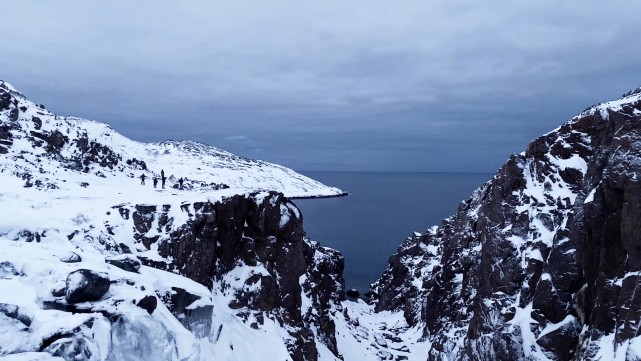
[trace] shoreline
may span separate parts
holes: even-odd
[[[338,198],[350,196],[348,192],[344,192],[336,195],[327,195],[307,196],[303,196],[287,197],[292,200],[307,199],[314,199],[333,198]]]

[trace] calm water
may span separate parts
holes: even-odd
[[[362,292],[367,291],[369,284],[376,280],[385,269],[387,261],[404,239],[411,235],[413,231],[423,232],[433,225],[441,225],[441,220],[454,214],[460,202],[469,196],[472,191],[491,178],[493,174],[431,173],[355,172],[333,172],[303,171],[302,173],[331,186],[336,186],[350,193],[349,197],[321,199],[295,200],[303,215],[305,229],[308,236],[324,245],[338,250],[345,256],[346,264],[344,275],[347,288],[355,288]]]

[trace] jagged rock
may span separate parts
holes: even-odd
[[[34,124],[36,130],[40,130],[42,126],[42,121],[39,117],[33,116],[32,117],[32,121]]]
[[[581,330],[579,323],[574,318],[570,316],[568,321],[563,323],[562,325],[554,330],[539,337],[536,342],[547,351],[550,356],[562,360],[572,360],[576,352],[576,342]]]
[[[139,301],[138,301],[136,305],[141,308],[144,309],[151,315],[154,311],[156,309],[158,300],[155,296],[153,296],[149,295],[144,297]]]
[[[105,262],[119,268],[124,270],[130,272],[138,273],[142,265],[138,258],[132,255],[126,254],[110,257],[105,258]]]
[[[333,305],[339,305],[344,296],[342,273],[344,266],[344,259],[338,252],[322,247],[316,243],[305,239],[302,227],[302,216],[298,208],[280,193],[272,192],[264,192],[243,196],[233,196],[220,202],[196,202],[182,205],[181,211],[190,218],[184,225],[175,225],[169,237],[148,238],[145,234],[158,222],[158,233],[167,225],[166,207],[159,211],[157,207],[137,205],[132,217],[136,232],[134,237],[148,249],[152,243],[156,243],[158,254],[169,262],[158,262],[141,256],[143,264],[153,267],[177,272],[207,286],[225,289],[232,287],[233,296],[229,307],[242,313],[249,312],[255,315],[265,312],[271,317],[288,326],[294,339],[288,346],[294,360],[313,360],[317,354],[312,326],[318,332],[317,337],[333,352],[338,355],[335,336],[335,325],[330,313]],[[174,295],[157,295],[176,314],[182,314],[186,303],[195,301],[177,289]],[[234,280],[233,285],[225,277],[241,265],[255,267],[261,265],[268,273],[247,272],[244,279]],[[303,296],[310,298],[318,307],[305,313],[301,312]],[[300,278],[305,277],[305,282],[301,286]]]
[[[86,269],[80,269],[68,274],[66,281],[66,291],[65,298],[68,303],[76,303],[99,300],[109,289],[110,285],[110,279],[104,274],[99,273]]]

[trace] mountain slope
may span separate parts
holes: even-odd
[[[343,193],[278,165],[245,159],[215,148],[192,142],[137,143],[122,137],[105,125],[81,119],[59,117],[32,103],[7,83],[1,82],[0,91],[0,199],[3,206],[0,221],[0,357],[21,360],[46,359],[87,360],[178,360],[245,359],[316,360],[321,352],[329,359],[339,358],[331,315],[341,308],[343,256],[304,237],[301,212],[284,194],[295,197],[335,196]],[[157,176],[163,168],[169,178],[167,190],[140,184],[139,175]],[[184,189],[178,189],[176,177],[186,177]]]
[[[403,311],[408,323],[422,327],[429,352],[428,360],[635,360],[641,358],[641,338],[638,331],[641,318],[641,291],[637,293],[641,272],[641,87],[616,100],[591,107],[555,130],[533,141],[525,152],[512,156],[493,178],[460,204],[458,212],[442,224],[405,241],[392,258],[384,274],[372,287],[372,301],[377,311],[390,310]]]
[[[327,186],[279,165],[240,157],[214,147],[190,141],[169,141],[158,143],[142,143],[129,140],[111,129],[108,125],[74,117],[61,117],[30,101],[8,83],[0,80],[0,155],[0,171],[17,175],[38,187],[51,189],[56,188],[74,190],[81,186],[88,187],[116,184],[122,187],[132,187],[143,172],[148,178],[148,184],[164,170],[169,180],[168,186],[177,186],[178,178],[185,178],[185,189],[204,193],[223,187],[233,187],[236,193],[269,190],[279,191],[290,197],[303,197],[336,196],[345,194],[341,190]],[[97,175],[105,181],[96,181]]]

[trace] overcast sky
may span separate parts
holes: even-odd
[[[493,172],[513,153],[522,151],[530,140],[550,130],[594,103],[614,98],[641,85],[641,1],[505,1],[501,0],[467,1],[201,1],[22,1],[0,2],[0,78],[10,82],[31,99],[62,115],[74,115],[105,122],[126,136],[137,140],[194,139],[249,157],[275,162],[300,170],[349,170]]]

